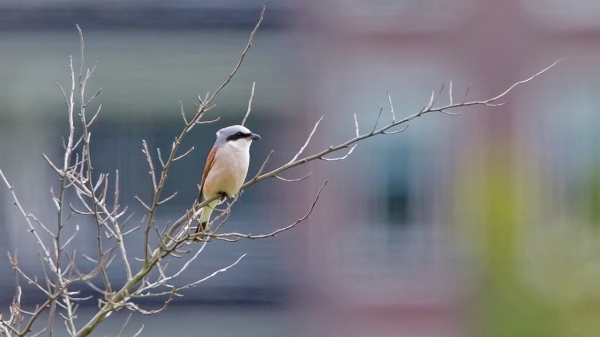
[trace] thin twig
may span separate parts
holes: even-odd
[[[256,176],[260,176],[262,173],[265,167],[269,160],[272,156],[274,154],[274,150],[271,150],[271,151],[264,161],[260,168],[259,169],[256,175]]]
[[[387,91],[387,94],[390,107],[390,111],[392,116],[392,121],[395,122],[396,120],[395,115],[391,98],[389,91]]]
[[[290,182],[298,182],[303,180],[307,178],[311,175],[312,175],[312,172],[311,172],[305,176],[301,178],[293,179],[288,179],[278,176],[279,175],[273,176],[276,178],[283,181]]]
[[[238,62],[231,73],[223,83],[209,98],[204,100],[204,101],[201,105],[205,106],[209,105],[224,87],[228,84],[238,71],[247,53],[252,45],[253,40],[254,36],[258,30],[263,20],[265,11],[265,7],[264,5],[261,12],[260,17],[257,23],[251,33],[248,43],[242,53],[240,58]]]
[[[311,132],[306,140],[304,144],[296,154],[288,163],[289,164],[290,164],[296,161],[299,155],[301,155],[304,150],[309,143],[315,132],[319,124],[323,118],[325,116],[321,116],[321,117],[315,124]]]
[[[247,111],[241,123],[242,127],[244,125],[251,111],[252,101],[254,96],[255,86],[255,82],[253,82],[250,98],[249,98]]]
[[[309,218],[313,211],[315,206],[317,203],[321,193],[328,181],[325,182],[320,188],[308,212],[302,217],[298,219],[292,224],[282,228],[280,228],[268,234],[256,235],[238,233],[234,233],[214,234],[210,236],[216,239],[220,239],[223,238],[236,240],[241,238],[252,239],[261,239],[269,237],[273,237],[278,234],[293,228],[303,221]]]
[[[155,193],[158,189],[154,167],[151,155],[148,149],[147,142],[144,140],[142,140],[143,149],[142,151],[146,156],[147,161],[150,169],[149,173],[151,176],[154,191]]]

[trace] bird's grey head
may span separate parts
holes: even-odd
[[[214,147],[220,147],[230,142],[240,141],[241,140],[246,141],[249,143],[253,140],[259,140],[262,138],[257,134],[253,133],[245,127],[241,125],[234,125],[220,129],[216,134],[217,138]]]

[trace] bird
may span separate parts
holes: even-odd
[[[199,204],[218,195],[221,196],[202,208],[198,228],[197,226],[196,233],[204,232],[207,228],[212,213],[215,207],[229,197],[233,197],[237,195],[246,177],[249,165],[250,157],[249,149],[252,141],[262,139],[259,135],[251,132],[249,129],[241,125],[233,125],[220,129],[216,134],[216,140],[213,147],[209,153],[207,158],[200,185],[200,191],[198,199]]]

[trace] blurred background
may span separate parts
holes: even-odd
[[[428,103],[431,91],[452,80],[455,102],[463,98],[488,99],[560,59],[565,59],[553,69],[507,96],[508,104],[500,108],[478,107],[461,109],[462,116],[427,115],[412,121],[406,133],[366,140],[346,161],[313,163],[284,175],[289,179],[315,173],[301,184],[270,180],[246,190],[226,226],[232,231],[266,233],[291,223],[305,214],[324,180],[329,181],[311,218],[298,227],[271,239],[233,243],[213,242],[178,282],[192,282],[234,262],[241,254],[248,254],[236,267],[190,290],[162,313],[151,317],[134,315],[124,333],[132,336],[143,323],[146,336],[183,335],[238,336],[395,336],[438,337],[465,336],[600,336],[600,97],[600,2],[588,0],[380,0],[376,1],[316,0],[137,1],[1,0],[0,5],[0,165],[18,193],[25,208],[51,223],[55,216],[48,192],[57,179],[40,154],[60,158],[62,137],[67,133],[65,106],[56,82],[68,88],[68,56],[79,54],[78,23],[85,34],[87,66],[100,62],[88,86],[90,95],[101,87],[102,114],[92,129],[96,172],[121,172],[121,201],[140,217],[144,213],[132,197],[150,198],[151,186],[141,140],[166,151],[182,127],[179,100],[191,116],[196,95],[214,91],[233,69],[264,4],[267,8],[265,20],[238,75],[222,93],[207,118],[222,117],[218,123],[195,128],[183,148],[195,145],[195,151],[171,170],[166,193],[177,190],[179,195],[160,212],[159,222],[177,218],[195,199],[204,161],[219,128],[242,121],[252,85],[256,81],[253,111],[246,125],[264,139],[253,144],[250,175],[255,172],[271,149],[276,150],[270,167],[287,162],[302,145],[317,119],[325,115],[307,154],[344,141],[354,134],[354,112],[363,133],[371,129],[382,106],[381,124],[390,122],[388,90],[398,117],[415,113]],[[0,251],[18,252],[21,267],[33,274],[42,275],[39,252],[4,185],[0,191]],[[7,309],[14,292],[14,275],[7,258],[0,258],[0,304]],[[95,228],[83,220],[78,238],[73,244],[78,253],[94,252]],[[121,312],[101,326],[94,336],[117,335],[127,315]],[[116,285],[123,282],[123,271],[116,265],[110,271]],[[95,303],[81,308],[80,319],[92,316]],[[41,298],[27,290],[23,299],[31,305]],[[440,97],[440,104],[448,103],[447,90]],[[134,237],[127,246],[141,247]]]

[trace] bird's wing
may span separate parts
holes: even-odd
[[[214,160],[216,152],[216,148],[214,147],[213,147],[210,152],[207,158],[204,170],[202,177],[200,191],[198,201],[199,199],[199,203],[204,201],[203,194],[203,189],[206,178],[208,174],[214,163]]]

